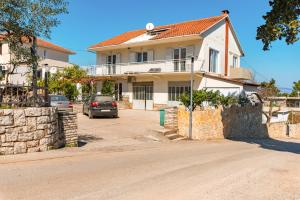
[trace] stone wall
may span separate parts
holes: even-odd
[[[37,152],[63,147],[67,144],[70,146],[75,146],[74,143],[77,143],[77,122],[76,114],[71,114],[69,118],[58,114],[57,108],[31,108],[9,109],[0,109],[0,155],[4,155],[24,153]],[[59,126],[65,128],[59,129]]]
[[[176,107],[172,107],[170,108],[166,108],[165,111],[165,116],[164,127],[168,129],[178,129],[178,115],[177,111],[178,112]]]
[[[262,122],[262,105],[252,106],[251,104],[243,107],[235,106],[228,108],[219,108],[215,109],[211,108],[207,108],[203,110],[195,110],[193,113],[193,132],[192,139],[213,139],[236,138],[240,139],[242,138],[246,139],[251,138],[255,139],[266,138],[286,138],[291,137],[296,138],[300,138],[300,124],[295,124],[289,125],[283,122],[278,123],[264,124]],[[178,113],[178,128],[178,134],[187,137],[189,128],[189,112],[183,106],[176,109],[174,107],[172,113]],[[166,116],[166,122],[171,121],[174,116],[170,117]]]
[[[0,144],[0,154],[3,155],[24,153],[31,152],[45,151],[49,149],[57,147],[58,143],[58,133],[57,129],[58,125],[57,120],[57,112],[55,108],[27,108],[23,109],[4,109],[0,110],[0,135],[1,139]]]
[[[58,126],[61,138],[62,144],[68,147],[77,147],[78,145],[78,137],[77,128],[78,130],[77,123],[77,113],[73,112],[58,112]]]

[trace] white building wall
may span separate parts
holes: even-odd
[[[55,50],[43,47],[38,47],[38,48],[37,52],[40,58],[43,59],[49,59],[61,61],[65,62],[69,62],[69,54],[59,51],[55,51]],[[44,57],[44,51],[46,51],[46,57]]]

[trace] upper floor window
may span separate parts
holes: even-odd
[[[174,70],[175,71],[185,71],[186,69],[186,65],[187,49],[185,48],[177,48],[173,50]]]
[[[209,51],[209,72],[211,72],[218,73],[219,71],[219,52],[217,50],[211,49]]]
[[[238,64],[238,57],[234,55],[233,56],[233,61],[232,66],[233,68],[237,68]]]
[[[148,52],[137,52],[136,55],[136,62],[147,62],[148,60]]]
[[[43,52],[43,58],[46,59],[47,57],[47,51],[45,49]]]

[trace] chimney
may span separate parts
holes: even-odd
[[[229,10],[224,10],[220,12],[223,14],[221,15],[229,15],[230,11],[229,13]]]

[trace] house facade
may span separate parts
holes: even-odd
[[[69,62],[69,56],[75,54],[75,52],[44,40],[39,38],[37,40],[37,52],[40,59],[38,63],[38,69],[37,73],[39,78],[44,78],[45,73],[46,69],[51,73],[56,73],[57,71],[69,66],[73,66]],[[27,66],[17,66],[12,74],[2,80],[2,83],[5,83],[7,78],[8,83],[15,84],[28,84],[28,76],[31,71]],[[7,74],[8,71],[11,71],[13,66],[10,64],[10,60],[13,55],[11,55],[8,44],[4,42],[4,35],[0,39],[0,63],[1,71]]]
[[[194,90],[206,88],[210,90],[217,90],[226,95],[233,94],[237,95],[244,91],[255,91],[258,85],[252,81],[252,75],[251,71],[240,66],[240,59],[244,54],[229,18],[228,11],[223,11],[221,15],[202,19],[155,27],[151,24],[147,24],[147,29],[136,30],[127,32],[92,46],[88,49],[96,53],[96,65],[89,68],[89,74],[93,76],[96,81],[97,87],[97,91],[100,93],[104,80],[115,80],[116,98],[121,101],[125,97],[131,104],[133,109],[145,109],[150,110],[168,106],[175,106],[179,104],[178,97],[184,93],[190,90],[191,69],[193,65]],[[194,61],[192,66],[192,57]]]

